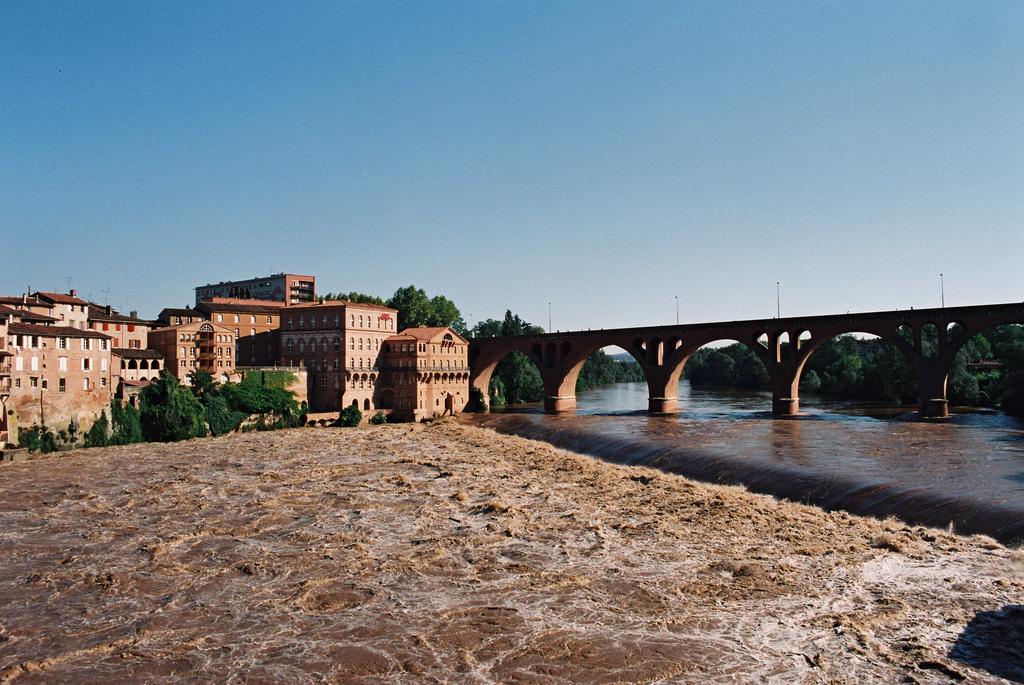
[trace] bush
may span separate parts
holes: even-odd
[[[88,448],[91,447],[102,447],[108,445],[108,440],[109,422],[105,410],[101,412],[100,417],[95,421],[86,434],[84,438],[84,446]]]
[[[45,426],[34,425],[27,430],[21,431],[19,439],[22,446],[27,448],[31,452],[38,452],[47,453],[56,451],[58,447],[57,439],[53,432]]]
[[[248,414],[231,410],[223,397],[216,395],[206,395],[203,402],[205,409],[205,418],[211,434],[215,436],[222,435],[236,430]]]
[[[338,423],[343,427],[354,427],[359,425],[362,420],[362,413],[355,405],[350,405],[341,412]]]
[[[114,400],[111,405],[111,414],[112,434],[107,444],[119,445],[139,443],[144,441],[139,412],[133,405]]]
[[[170,442],[205,436],[205,409],[192,393],[180,385],[175,377],[165,370],[161,372],[159,379],[144,388],[140,394],[142,406],[140,417],[143,434],[148,441]]]
[[[379,425],[386,424],[388,420],[387,415],[382,412],[378,412],[370,418],[370,423],[375,425]]]
[[[221,386],[219,394],[226,402],[229,410],[247,415],[256,414],[266,415],[271,414],[281,417],[281,427],[295,427],[300,425],[299,407],[292,393],[277,387],[265,386],[250,382],[236,384],[231,383]]]

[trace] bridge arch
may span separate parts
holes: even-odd
[[[978,341],[979,336],[985,336],[987,342],[1002,347],[1012,347],[1014,339],[1024,339],[1024,316],[1018,321],[1011,321],[983,327],[968,327],[959,322],[955,322],[960,328],[957,335],[947,340],[943,354],[938,361],[940,377],[935,385],[945,391],[945,396],[953,401],[964,400],[971,402],[977,402],[979,393],[985,393],[994,405],[997,398],[992,396],[993,392],[1004,393],[1009,389],[997,383],[995,387],[977,387],[974,393],[968,388],[954,386],[952,398],[950,396],[950,385],[958,364],[967,360],[961,358],[961,352],[965,351],[972,342]],[[1000,371],[1014,373],[1014,369],[1004,369]],[[972,373],[969,378],[976,378]]]

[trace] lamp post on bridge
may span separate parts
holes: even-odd
[[[944,310],[944,277],[943,273],[940,273],[940,295],[941,299],[940,300],[941,306]]]
[[[777,308],[777,318],[781,318],[781,310],[780,287],[780,282],[778,281],[776,282]]]
[[[679,299],[678,295],[675,295],[674,298],[675,302],[676,324],[677,326],[679,323]]]
[[[548,333],[549,333],[553,332],[552,327],[551,305],[550,301],[547,302],[548,306],[549,322]]]

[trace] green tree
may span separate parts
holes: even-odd
[[[387,306],[398,310],[398,330],[410,327],[417,327],[430,325],[426,322],[430,319],[430,300],[423,289],[417,288],[413,285],[398,288],[387,302]]]
[[[102,447],[108,445],[108,434],[110,425],[105,410],[101,412],[100,417],[95,421],[87,432],[84,438],[84,446],[88,448],[91,447]]]
[[[111,414],[112,434],[108,444],[119,445],[144,442],[139,411],[133,406],[115,399],[111,405]]]
[[[224,397],[217,395],[208,395],[203,400],[205,420],[209,427],[210,433],[215,436],[235,431],[248,415],[243,412],[231,410]]]
[[[214,396],[217,391],[217,384],[213,375],[206,371],[195,369],[189,375],[189,379],[192,392],[201,402],[204,398]]]
[[[452,300],[443,295],[437,295],[432,298],[428,297],[425,291],[412,285],[397,289],[386,305],[398,310],[398,330],[410,327],[450,327],[464,336],[468,331],[460,312]]]
[[[141,407],[140,417],[143,434],[147,440],[157,442],[170,442],[205,436],[205,409],[191,391],[181,386],[176,378],[164,369],[157,380],[145,387],[140,393]]]
[[[321,302],[328,300],[334,301],[337,300],[378,305],[385,305],[384,299],[376,296],[353,291],[347,293],[341,292],[336,293],[330,292],[317,298]]]

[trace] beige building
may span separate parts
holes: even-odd
[[[154,326],[153,322],[138,318],[137,313],[133,311],[129,316],[121,314],[109,306],[103,306],[92,303],[88,304],[88,328],[110,336],[114,349],[124,349],[145,350],[148,346],[148,333]]]
[[[24,428],[34,424],[44,424],[56,430],[65,428],[72,421],[85,430],[109,404],[112,395],[111,378],[111,342],[109,337],[99,332],[67,326],[22,323],[17,313],[7,315],[4,339],[5,357],[10,369],[9,384],[10,392],[6,401],[7,409],[14,409],[20,426]]]
[[[77,290],[71,289],[68,294],[47,292],[37,292],[30,296],[37,302],[51,305],[49,311],[40,312],[54,317],[57,321],[57,325],[68,326],[80,329],[88,328],[89,302],[77,297]]]
[[[184,384],[189,384],[188,376],[197,369],[209,372],[217,382],[228,382],[234,373],[235,336],[230,328],[207,321],[198,321],[181,325],[155,329],[149,333],[150,348],[162,355],[167,370],[174,375]]]

